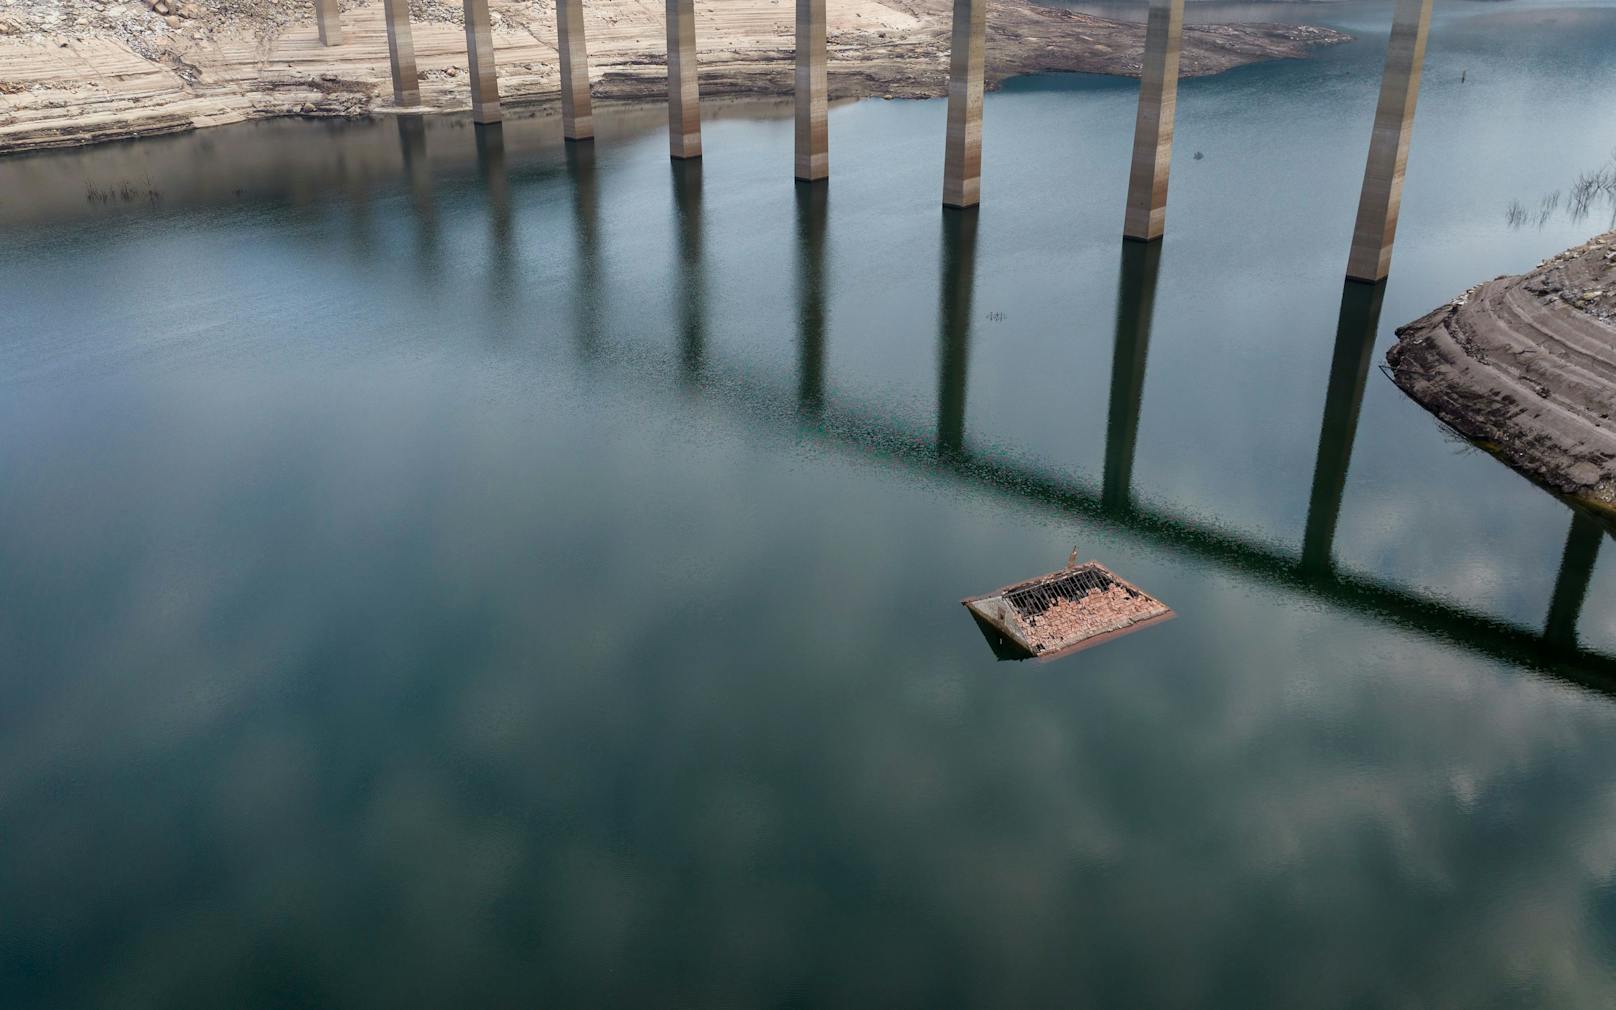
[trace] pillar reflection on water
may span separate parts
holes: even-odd
[[[580,354],[586,358],[592,356],[598,346],[600,290],[601,283],[598,229],[597,180],[594,143],[567,143],[565,147],[566,165],[571,182],[576,250],[576,272],[574,284],[574,326]]]
[[[1102,487],[1102,508],[1109,512],[1124,512],[1131,508],[1131,488],[1150,335],[1162,247],[1161,243],[1124,242],[1122,246],[1113,360]]]
[[[426,121],[421,115],[401,115],[395,117],[399,138],[402,164],[410,193],[411,203],[418,222],[418,245],[421,267],[428,272],[434,267],[437,248],[437,222],[432,190],[432,173],[426,145]]]
[[[513,235],[503,129],[502,123],[474,123],[478,172],[488,198],[492,233],[492,275],[496,292],[502,295],[510,294],[513,265],[512,247]]]
[[[370,255],[374,242],[374,219],[371,201],[371,181],[364,170],[357,170],[348,164],[345,159],[340,159],[342,164],[343,186],[348,209],[349,239],[354,257],[366,258]]]
[[[699,382],[704,367],[705,347],[703,328],[704,288],[702,269],[702,162],[696,158],[671,160],[671,168],[676,206],[678,255],[680,266],[677,288],[681,314],[681,336],[680,359],[683,376],[688,383]]]
[[[1302,565],[1304,572],[1316,575],[1326,574],[1333,568],[1333,545],[1355,436],[1378,327],[1385,286],[1349,282],[1344,285],[1303,542]]]
[[[806,417],[818,417],[824,408],[825,337],[825,234],[828,206],[828,186],[802,183],[795,186],[799,267],[798,280],[799,315],[799,376],[798,399],[800,413]]]
[[[1299,564],[1236,541],[1214,543],[1217,553],[1239,555],[1242,564],[1271,568],[1277,580],[1350,601],[1362,599],[1366,577],[1334,570],[1333,546],[1380,319],[1384,285],[1344,284]],[[1154,527],[1177,520],[1156,510],[1140,512],[1133,501],[1133,474],[1163,245],[1124,241],[1121,248],[1103,478],[1099,494],[1080,507],[1129,525],[1140,518]],[[944,462],[966,458],[965,423],[979,215],[969,209],[941,214],[938,387],[935,451]],[[1444,603],[1396,598],[1423,625],[1455,620],[1468,634],[1500,639],[1487,647],[1518,662],[1583,653],[1575,632],[1606,526],[1575,512],[1543,631],[1501,633]],[[796,187],[798,334],[798,416],[820,419],[827,409],[827,254],[828,190],[823,184]],[[678,367],[687,385],[700,384],[706,370],[703,193],[702,161],[672,161],[676,262],[671,285],[679,334]],[[575,327],[583,355],[591,354],[598,336],[603,299],[596,155],[592,144],[568,144],[564,156],[571,181],[576,248]],[[489,200],[497,271],[509,275],[514,237],[502,131],[497,125],[476,127],[478,171]],[[434,242],[435,216],[424,120],[414,115],[397,117],[402,162],[426,244]],[[1179,540],[1193,546],[1209,535],[1199,530]],[[1396,592],[1376,583],[1376,593]]]
[[[963,447],[971,315],[973,303],[978,213],[975,207],[967,207],[942,214],[942,266],[940,308],[940,335],[937,449],[943,455],[957,454]]]
[[[1571,523],[1545,625],[1544,637],[1553,643],[1573,647],[1577,644],[1577,625],[1581,609],[1587,595],[1601,540],[1610,531],[1604,522],[1578,509],[1573,509]]]

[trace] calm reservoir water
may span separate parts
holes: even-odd
[[[0,159],[0,999],[5,1008],[708,1006],[1607,1007],[1616,1004],[1616,551],[1601,528],[1441,429],[1376,370],[1394,329],[1487,277],[1519,270],[1610,225],[1608,204],[1574,220],[1565,194],[1616,146],[1616,5],[1438,4],[1391,279],[1380,294],[1341,283],[1390,14],[1389,3],[1262,8],[1352,30],[1356,44],[1183,84],[1166,242],[1151,251],[1119,242],[1136,83],[1084,76],[1017,80],[987,100],[981,212],[939,210],[944,104],[871,101],[832,110],[832,182],[817,195],[792,186],[790,120],[778,104],[709,107],[703,163],[669,166],[659,110],[604,114],[598,143],[564,150],[553,116],[517,115],[495,134],[461,120],[263,123],[75,152]],[[1074,543],[1172,604],[1177,620],[1055,664],[998,663],[958,599],[1059,566]]]

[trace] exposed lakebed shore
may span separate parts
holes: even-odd
[[[343,4],[344,42],[339,46],[321,46],[308,0],[165,0],[161,13],[140,0],[21,0],[0,12],[0,152],[59,147],[284,115],[359,116],[390,105],[387,46],[380,0]],[[831,97],[929,97],[947,93],[950,0],[846,0],[829,10]],[[1019,0],[998,0],[988,12],[987,86],[1012,76],[1043,72],[1085,72],[1138,76],[1144,27]],[[789,95],[793,81],[793,6],[790,0],[730,0],[697,6],[703,95]],[[659,5],[626,0],[590,0],[585,9],[594,92],[600,100],[653,101],[665,96],[664,28]],[[491,4],[502,94],[508,102],[545,101],[559,95],[553,0],[495,3]],[[1256,24],[1185,26],[1181,74],[1205,75],[1264,60],[1303,57],[1314,46],[1346,41],[1348,36],[1324,27]],[[416,0],[413,31],[424,106],[450,112],[469,106],[463,22],[458,4]]]
[[[1460,434],[1485,446],[1521,472],[1554,489],[1616,515],[1616,325],[1616,232],[1609,232],[1547,260],[1528,273],[1491,280],[1397,331],[1400,341],[1387,352],[1393,379],[1404,391]]]

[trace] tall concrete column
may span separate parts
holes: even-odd
[[[826,39],[826,0],[797,0],[796,12],[795,129],[795,178],[814,182],[828,177],[828,157]]]
[[[471,92],[474,122],[484,124],[499,123],[502,119],[488,0],[463,0]]]
[[[395,104],[401,106],[416,106],[420,104],[418,77],[410,19],[409,0],[384,0],[384,13],[389,51],[391,74]]]
[[[1306,574],[1321,576],[1329,574],[1333,567],[1333,546],[1365,388],[1372,361],[1385,285],[1367,287],[1347,282],[1343,291],[1302,546],[1301,565]]]
[[[1178,82],[1184,0],[1150,0],[1141,83],[1125,217],[1124,237],[1147,242],[1159,238],[1164,231]]]
[[[1127,512],[1132,506],[1131,487],[1156,290],[1162,248],[1160,244],[1141,245],[1125,242],[1122,251],[1102,487],[1102,509],[1113,514]]]
[[[565,140],[579,141],[593,138],[592,107],[582,0],[556,0],[558,47],[560,54],[563,131]]]
[[[701,154],[701,130],[696,53],[694,0],[666,0],[666,12],[670,153],[674,159],[700,158]]]
[[[1401,195],[1433,0],[1398,0],[1376,113],[1347,270],[1348,279],[1372,284],[1387,277],[1399,214]]]
[[[942,258],[937,449],[942,456],[955,456],[963,450],[970,334],[974,285],[978,215],[974,209],[960,214],[945,214],[942,223]]]
[[[952,43],[943,203],[949,207],[970,207],[979,204],[980,186],[981,130],[984,79],[985,15],[987,0],[953,0]]]
[[[326,46],[334,46],[342,44],[343,38],[339,9],[339,0],[314,0],[317,25],[320,42]]]

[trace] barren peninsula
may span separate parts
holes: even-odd
[[[1536,481],[1616,515],[1616,335],[1616,232],[1610,232],[1547,260],[1530,273],[1491,280],[1397,331],[1400,341],[1387,352],[1392,377],[1405,392],[1462,435],[1475,440]]]

